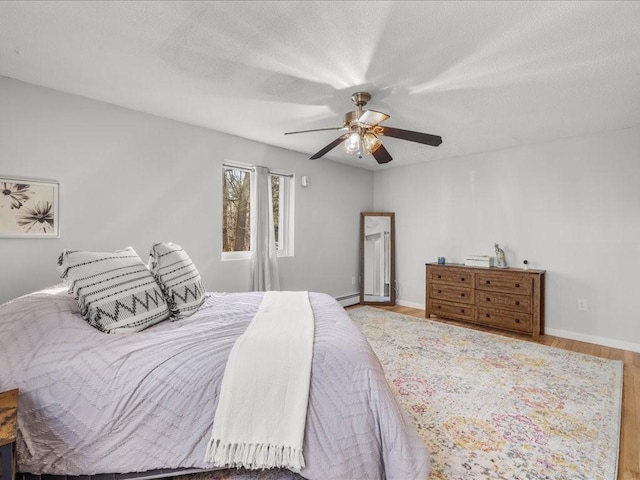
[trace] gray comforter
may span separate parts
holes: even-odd
[[[0,307],[0,390],[20,388],[18,426],[18,471],[39,474],[60,474],[79,475],[134,472],[168,468],[210,468],[204,460],[226,361],[234,341],[247,327],[262,300],[262,293],[209,293],[201,309],[189,318],[174,322],[164,322],[139,333],[111,335],[97,331],[80,318],[77,303],[61,285],[19,298]],[[300,474],[309,479],[427,479],[429,471],[429,456],[423,443],[397,403],[385,379],[382,368],[362,333],[332,296],[309,293],[315,319],[315,337],[310,394],[303,454],[308,465]]]

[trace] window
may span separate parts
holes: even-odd
[[[226,260],[248,258],[250,251],[251,183],[252,168],[248,166],[225,164],[223,168],[223,181],[222,190],[223,200],[222,223],[222,259]],[[274,222],[274,231],[278,256],[288,256],[293,255],[293,247],[291,221],[293,209],[292,204],[291,179],[292,175],[287,173],[271,171],[271,181]]]
[[[222,224],[223,232],[223,252],[241,252],[250,250],[250,171],[225,167],[223,170],[223,220]]]

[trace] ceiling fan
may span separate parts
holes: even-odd
[[[356,154],[361,158],[363,154],[372,154],[379,164],[386,164],[393,159],[378,137],[387,136],[438,147],[442,142],[442,137],[435,135],[389,127],[383,127],[378,124],[391,117],[384,113],[371,110],[363,110],[363,107],[371,100],[371,94],[367,92],[356,92],[350,97],[356,107],[355,111],[347,112],[344,116],[343,126],[291,132],[286,132],[285,135],[330,130],[347,130],[342,135],[313,155],[309,159],[318,159],[342,143],[343,148],[347,153]]]

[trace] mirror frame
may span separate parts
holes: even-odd
[[[395,259],[395,212],[361,212],[360,219],[360,264],[359,268],[360,304],[365,305],[392,306],[396,304],[396,282]],[[365,224],[366,218],[373,216],[384,216],[390,218],[390,290],[389,301],[373,302],[375,301],[365,301],[364,294],[364,256],[365,234]]]

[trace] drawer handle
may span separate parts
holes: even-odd
[[[443,292],[440,290],[438,290],[437,293],[439,293],[439,294]]]
[[[486,313],[485,316],[486,318],[490,318],[490,314]]]
[[[463,293],[461,293],[461,297],[465,297],[465,294]]]
[[[485,284],[486,283],[488,285],[491,283],[490,280],[486,280]]]
[[[515,285],[516,288],[519,288],[520,286],[519,282],[518,284],[517,282]]]
[[[520,305],[520,302],[519,301],[515,301],[515,305],[518,306]]]
[[[515,319],[515,323],[520,323],[520,319]]]
[[[440,309],[441,309],[441,306],[439,305],[435,308]]]
[[[490,297],[486,297],[486,301],[489,302],[491,302],[491,298]]]
[[[461,277],[460,281],[463,282],[465,281],[465,277]]]
[[[442,278],[441,275],[437,275],[437,277],[438,279]]]
[[[463,309],[461,309],[461,313],[465,313],[465,310]]]

